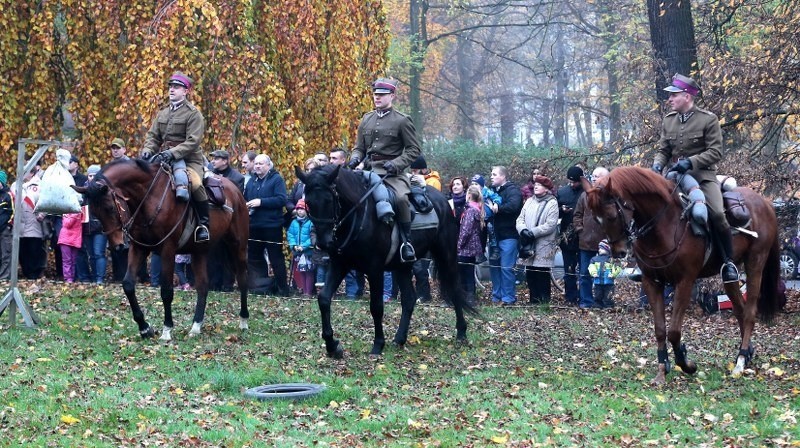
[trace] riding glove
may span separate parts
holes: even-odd
[[[360,164],[361,160],[357,157],[351,157],[349,164],[348,162],[348,167],[351,169],[355,170],[358,165]]]
[[[168,151],[162,151],[154,156],[151,160],[151,163],[170,163],[174,158],[174,156]]]
[[[692,164],[690,160],[688,159],[680,159],[670,170],[670,171],[674,171],[680,173],[678,174],[682,174],[692,169]]]
[[[392,161],[389,161],[385,163],[383,167],[387,174],[394,176],[398,175],[398,171],[399,171],[395,165]]]
[[[661,174],[663,169],[662,165],[657,163],[654,163],[650,169],[658,174]]]
[[[142,151],[140,155],[140,158],[144,160],[148,160],[154,155],[149,151]]]

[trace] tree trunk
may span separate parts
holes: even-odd
[[[471,73],[471,69],[473,60],[469,40],[460,35],[458,39],[458,45],[456,49],[456,56],[459,88],[458,97],[457,124],[459,139],[475,143],[476,135],[474,117],[474,107],[473,86]]]
[[[690,77],[697,68],[697,51],[690,2],[685,0],[647,0],[647,4],[651,36],[655,57],[655,68],[656,78],[655,83],[657,98],[662,102],[668,98],[668,92],[663,91],[663,88],[670,84],[672,74],[679,73]]]
[[[423,133],[424,122],[423,122],[420,90],[424,59],[424,44],[423,35],[425,27],[424,22],[425,18],[424,11],[422,4],[424,0],[410,0],[409,13],[409,27],[411,43],[410,46],[411,51],[409,69],[409,114],[415,125],[417,135],[420,140]]]
[[[515,136],[515,131],[516,117],[514,101],[515,96],[511,92],[507,91],[500,97],[501,108],[500,113],[500,119],[501,145],[509,145],[513,144]]]
[[[556,37],[555,51],[556,53],[555,69],[556,81],[556,92],[554,109],[553,114],[553,144],[561,146],[567,146],[566,125],[566,103],[565,98],[568,79],[568,74],[565,68],[565,50],[562,31],[558,30]]]

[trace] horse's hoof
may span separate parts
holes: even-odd
[[[384,344],[382,343],[375,343],[372,348],[370,352],[370,358],[377,357],[381,356],[384,348]]]
[[[343,359],[344,357],[344,351],[340,345],[338,345],[335,349],[331,351],[327,351],[327,355],[329,358],[336,359]]]
[[[248,319],[242,319],[244,318],[240,319],[240,323],[239,326],[240,330],[248,330],[249,328]]]
[[[746,360],[745,356],[741,355],[737,357],[737,361],[731,373],[734,378],[738,378],[743,374],[746,367]]]
[[[200,323],[194,322],[189,333],[189,336],[192,337],[197,336],[201,334],[201,328],[202,324]]]
[[[142,339],[146,339],[153,338],[155,335],[153,328],[148,325],[146,329],[140,331],[140,335]]]
[[[162,341],[170,341],[172,340],[171,333],[173,329],[174,328],[170,327],[164,326],[162,329],[162,334],[160,338],[158,338]]]
[[[656,376],[651,381],[651,386],[663,386],[666,382],[666,377],[667,369],[665,364],[659,362],[658,368],[658,372]]]
[[[405,342],[400,342],[395,340],[394,342],[393,340],[393,346],[398,349],[405,349],[406,345]]]
[[[681,366],[681,370],[685,373],[689,375],[691,375],[695,374],[697,370],[697,366],[695,362],[690,360],[687,360],[685,365]]]

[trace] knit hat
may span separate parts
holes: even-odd
[[[306,203],[304,199],[300,199],[297,203],[296,202],[295,209],[301,209],[301,208],[307,211],[308,210],[307,207]]]
[[[575,182],[580,181],[581,177],[585,176],[583,171],[580,167],[576,166],[573,166],[568,169],[567,174],[567,178],[572,181]]]
[[[598,243],[598,252],[602,254],[610,254],[611,249],[608,240],[604,239]]]
[[[99,172],[101,168],[100,165],[94,164],[92,165],[90,165],[87,169],[87,175],[95,175]]]
[[[427,169],[427,164],[423,156],[421,155],[420,155],[411,163],[409,167],[412,169]]]
[[[0,183],[3,183],[1,184],[6,185],[7,181],[7,174],[5,171],[1,170],[0,171]]]
[[[543,186],[549,191],[553,191],[555,187],[553,183],[548,177],[540,175],[536,175],[532,178],[535,184],[539,184]]]
[[[472,184],[473,183],[477,183],[481,188],[485,187],[485,182],[483,176],[479,175],[480,174],[475,174],[471,179]]]

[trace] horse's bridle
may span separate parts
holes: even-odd
[[[184,220],[189,208],[189,204],[187,201],[180,217],[170,231],[160,240],[154,244],[150,244],[139,241],[132,236],[131,229],[136,218],[142,210],[146,199],[150,194],[154,188],[159,177],[163,173],[169,176],[170,174],[169,169],[163,164],[162,164],[150,184],[147,190],[135,211],[131,214],[128,207],[128,199],[118,193],[115,188],[102,180],[97,183],[107,186],[112,197],[119,219],[120,227],[107,231],[104,229],[103,233],[107,235],[118,230],[122,231],[124,238],[138,245],[146,247],[157,247],[172,236]],[[170,182],[164,189],[155,212],[144,227],[148,228],[152,226],[163,207],[166,196],[171,190],[170,186],[172,181],[170,176]]]
[[[353,241],[355,236],[362,230],[366,221],[367,212],[368,207],[365,207],[360,219],[356,213],[361,204],[365,202],[376,188],[382,184],[387,175],[380,176],[380,181],[375,183],[359,200],[354,203],[352,208],[349,210],[340,218],[341,207],[340,198],[335,183],[331,184],[330,189],[333,196],[333,216],[330,218],[316,218],[309,213],[309,217],[313,222],[317,222],[325,224],[332,224],[332,235],[335,248],[339,254]],[[352,224],[344,240],[339,244],[337,244],[337,231],[345,221],[349,218],[351,214],[355,214],[355,220]]]
[[[684,226],[684,230],[680,238],[671,249],[662,254],[649,254],[637,249],[635,245],[636,240],[652,231],[655,227],[656,223],[661,219],[668,209],[669,203],[665,204],[659,212],[657,213],[641,227],[637,226],[633,215],[635,208],[620,198],[615,196],[613,200],[617,213],[618,218],[622,221],[624,235],[609,242],[610,246],[626,238],[636,252],[642,256],[638,257],[640,262],[649,268],[662,269],[671,265],[677,257],[677,252],[688,233],[689,219]],[[662,266],[654,266],[644,262],[643,258],[662,258],[671,254],[675,255],[670,261]],[[631,217],[630,221],[627,220],[624,210],[631,211]],[[676,226],[676,233],[677,229],[681,226]]]

